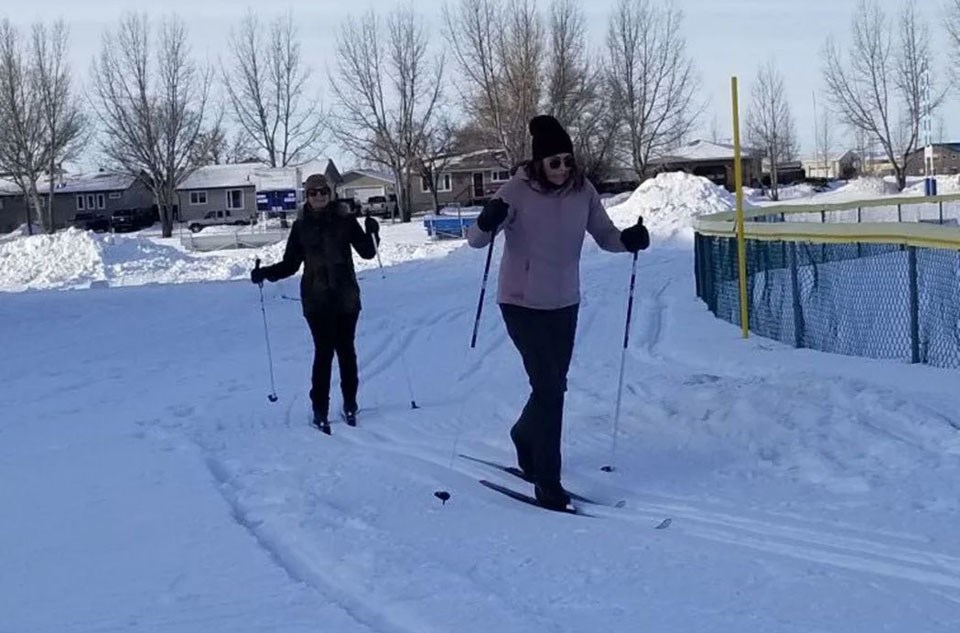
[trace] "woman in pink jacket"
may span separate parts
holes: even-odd
[[[529,129],[532,136],[532,160],[521,166],[486,205],[467,235],[471,247],[485,248],[501,229],[506,237],[499,273],[498,300],[508,333],[521,356],[531,387],[531,395],[510,434],[516,448],[518,465],[535,485],[535,496],[543,506],[553,509],[564,509],[571,499],[561,486],[561,441],[563,408],[566,379],[574,345],[579,305],[579,266],[584,236],[588,231],[602,249],[612,252],[636,252],[649,246],[649,235],[641,223],[620,232],[606,213],[596,190],[577,167],[570,137],[555,118],[541,114],[530,121]]]

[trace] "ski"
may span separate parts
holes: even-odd
[[[592,517],[593,515],[588,514],[579,509],[574,506],[570,505],[562,509],[549,508],[543,505],[534,497],[505,486],[486,480],[479,480],[480,484],[515,500],[544,510],[580,516]]]
[[[459,456],[470,461],[486,465],[521,479],[529,483],[536,483],[520,469],[514,466],[509,466],[488,460],[461,453]],[[583,503],[594,505],[608,505],[569,491],[566,491],[571,499]],[[618,503],[615,507],[622,507],[622,504]]]

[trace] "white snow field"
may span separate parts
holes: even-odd
[[[624,227],[643,210],[655,244],[641,255],[617,453],[611,458],[611,438],[631,257],[604,253],[587,237],[582,267],[583,298],[565,416],[564,482],[570,489],[611,505],[585,506],[592,517],[563,515],[521,504],[477,484],[480,477],[529,491],[521,480],[455,456],[459,452],[512,464],[508,430],[527,396],[525,375],[495,306],[496,256],[475,350],[469,347],[485,254],[454,241],[430,244],[421,225],[383,226],[384,276],[368,261],[360,272],[364,305],[357,340],[361,369],[361,421],[355,430],[337,422],[329,438],[309,426],[308,385],[312,348],[298,301],[298,278],[263,287],[279,400],[273,404],[258,289],[245,280],[255,254],[272,263],[283,248],[197,256],[150,235],[93,237],[72,231],[49,237],[10,236],[0,243],[0,383],[0,632],[9,633],[138,631],[173,632],[579,633],[583,632],[814,633],[893,632],[954,633],[960,629],[960,372],[797,350],[755,336],[744,342],[735,326],[716,320],[695,297],[689,217],[730,207],[730,197],[698,178],[660,177],[609,212]],[[433,494],[441,489],[452,495],[444,506]]]

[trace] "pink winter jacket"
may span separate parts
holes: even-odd
[[[536,309],[558,309],[580,303],[579,266],[585,232],[589,232],[602,249],[612,252],[626,252],[620,240],[620,231],[609,218],[593,185],[588,180],[580,190],[567,188],[556,192],[543,192],[528,176],[522,167],[493,197],[503,199],[509,206],[507,218],[497,230],[504,232],[505,242],[500,268],[498,302]],[[468,243],[476,249],[490,244],[491,235],[473,224],[468,230]]]

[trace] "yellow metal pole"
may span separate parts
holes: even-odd
[[[749,338],[749,320],[747,296],[747,280],[746,247],[744,232],[742,167],[741,154],[738,84],[738,77],[731,77],[732,93],[733,132],[734,138],[734,173],[736,193],[736,225],[738,244],[739,281],[740,310],[742,331],[743,338]]]

